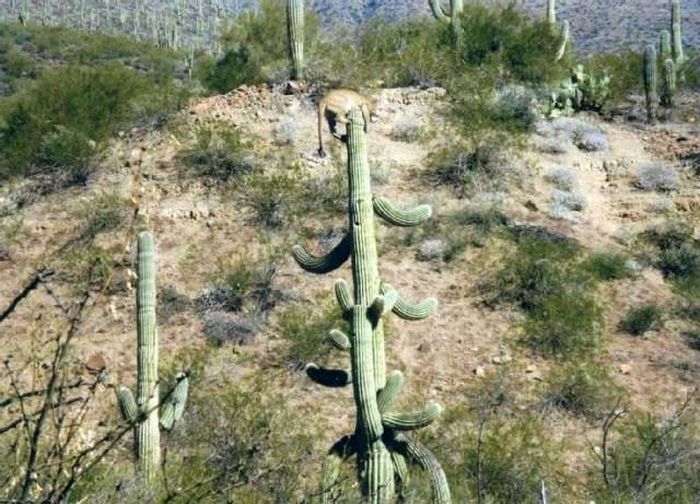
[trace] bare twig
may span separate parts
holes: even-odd
[[[48,280],[55,272],[43,266],[18,295],[12,300],[10,304],[0,315],[0,322],[2,322],[13,313],[22,300],[24,299],[41,284]]]

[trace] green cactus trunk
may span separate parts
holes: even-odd
[[[138,277],[137,300],[137,326],[138,338],[137,359],[138,371],[137,394],[137,404],[145,418],[137,427],[137,449],[140,472],[148,481],[153,479],[160,464],[160,436],[158,414],[159,397],[158,378],[158,357],[159,345],[156,324],[156,289],[154,247],[153,238],[149,232],[142,232],[138,238]]]
[[[665,60],[673,57],[671,41],[671,33],[667,30],[662,30],[660,34],[659,41],[659,57],[662,62],[667,61]]]
[[[674,99],[677,87],[676,73],[676,66],[674,62],[671,58],[667,58],[662,65],[663,75],[662,90],[660,98],[660,103],[666,107],[672,107],[674,103]]]
[[[681,9],[680,0],[672,0],[672,43],[673,59],[677,66],[681,65],[685,60],[683,48],[681,25]]]
[[[657,87],[657,58],[656,51],[653,45],[648,45],[645,50],[643,56],[643,77],[648,121],[652,123],[656,120],[656,111],[658,102]]]
[[[304,73],[304,5],[303,0],[287,0],[287,21],[288,35],[289,51],[292,67],[292,79],[297,80],[302,80]]]
[[[461,21],[461,17],[463,10],[463,0],[450,0],[450,6],[449,13],[446,12],[441,3],[441,0],[429,0],[429,4],[434,16],[439,21],[450,26],[451,33],[455,44],[457,47],[461,42],[462,34]]]
[[[560,37],[560,45],[556,57],[556,61],[560,61],[565,54],[567,46],[569,42],[570,36],[570,25],[568,20],[565,20],[562,25]]]
[[[430,207],[424,205],[408,211],[398,209],[386,200],[372,195],[366,138],[366,127],[360,108],[350,111],[346,139],[348,156],[349,214],[348,234],[331,253],[324,257],[314,257],[300,247],[294,247],[294,257],[303,269],[315,273],[326,273],[338,268],[350,257],[354,288],[352,295],[344,280],[336,282],[336,296],[346,319],[350,321],[351,329],[349,336],[337,330],[331,331],[330,338],[335,347],[350,352],[351,372],[321,369],[310,363],[306,371],[313,380],[325,385],[336,386],[352,383],[357,415],[355,433],[340,440],[334,445],[325,464],[322,485],[323,502],[337,502],[337,480],[341,461],[353,455],[357,455],[358,478],[364,501],[379,504],[394,502],[397,483],[405,482],[407,475],[406,460],[412,461],[429,472],[434,485],[434,500],[441,504],[450,503],[449,489],[441,467],[427,449],[402,432],[427,426],[439,416],[441,408],[433,403],[419,411],[401,413],[390,410],[403,382],[403,374],[393,371],[387,381],[382,317],[392,311],[406,320],[417,320],[427,317],[438,303],[432,298],[417,306],[402,300],[392,287],[380,282],[374,216],[378,215],[391,224],[399,226],[413,226],[424,222],[431,214]]]
[[[556,0],[548,0],[547,3],[547,22],[551,24],[551,25],[555,25],[556,23]]]

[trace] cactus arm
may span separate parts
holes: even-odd
[[[394,447],[405,456],[414,461],[424,470],[428,470],[433,488],[433,502],[436,504],[451,504],[451,499],[450,492],[444,471],[435,457],[427,448],[420,443],[403,434],[397,434]]]
[[[344,315],[349,313],[352,309],[353,305],[352,299],[348,285],[344,280],[341,279],[335,282],[335,292],[337,300],[339,304]]]
[[[181,420],[183,415],[188,395],[189,383],[189,379],[187,373],[180,373],[177,378],[177,382],[171,393],[166,400],[161,412],[160,425],[167,431],[171,430],[175,422]]]
[[[375,211],[379,216],[387,222],[393,225],[403,227],[409,227],[418,225],[426,221],[432,214],[432,208],[428,205],[421,205],[415,208],[408,210],[402,210],[393,205],[389,200],[381,197],[375,197],[373,202]]]
[[[129,423],[133,423],[137,420],[138,414],[138,407],[131,391],[125,387],[119,387],[117,394],[118,403],[123,419]]]
[[[292,79],[299,80],[303,79],[304,67],[304,4],[303,0],[287,0],[287,21],[290,59],[292,63]]]
[[[357,444],[354,436],[344,436],[333,445],[329,451],[323,465],[321,485],[321,489],[322,503],[337,503],[340,497],[340,492],[337,486],[342,462],[357,452]]]
[[[145,419],[139,423],[137,430],[137,449],[140,471],[146,480],[153,481],[160,464],[160,436],[158,414],[159,399],[158,386],[158,337],[156,325],[156,291],[154,245],[151,233],[143,232],[138,235],[138,245],[137,331],[138,335],[137,362],[138,366],[137,401],[140,410],[146,413]]]
[[[674,99],[677,88],[677,83],[676,78],[677,72],[675,63],[670,57],[663,62],[663,76],[662,91],[660,99],[661,104],[667,107],[672,107],[674,103]]]
[[[404,431],[415,430],[429,425],[437,419],[442,411],[440,404],[432,403],[417,411],[400,413],[396,412],[389,412],[382,415],[382,421],[385,427],[400,431]]]
[[[308,363],[305,369],[307,376],[316,383],[326,387],[335,388],[344,387],[353,383],[352,372],[347,370],[329,369],[321,368],[314,363]]]
[[[386,385],[378,394],[377,402],[380,413],[385,413],[391,407],[402,388],[404,383],[404,377],[401,371],[396,370],[388,374]]]
[[[377,296],[368,311],[368,315],[373,325],[376,326],[381,318],[383,316],[391,312],[398,300],[398,296],[397,292],[393,290],[389,290],[386,294]]]
[[[552,25],[556,24],[556,0],[548,0],[547,5],[547,22],[551,24]]]
[[[301,246],[295,246],[293,249],[293,255],[298,264],[307,272],[318,274],[324,274],[336,270],[346,262],[350,256],[351,252],[351,238],[347,234],[336,246],[331,252],[324,256],[315,256],[309,253]]]
[[[406,458],[400,453],[398,451],[392,450],[391,455],[394,468],[397,477],[401,484],[404,485],[408,483],[409,479],[408,464],[407,466]]]
[[[429,298],[416,305],[405,300],[399,295],[393,308],[393,312],[404,320],[416,321],[425,319],[434,312],[438,304],[437,300],[433,298]],[[381,291],[385,293],[394,289],[388,284],[384,283]]]
[[[662,30],[660,34],[659,43],[659,56],[661,61],[664,61],[669,58],[673,57],[672,45],[671,40],[671,34],[669,30]]]
[[[337,329],[332,329],[329,333],[329,340],[334,347],[338,349],[343,351],[347,351],[351,349],[351,345],[350,338],[343,332]]]
[[[569,42],[570,36],[570,25],[568,20],[565,20],[562,25],[560,37],[560,45],[556,57],[556,61],[560,61],[563,57],[566,51],[567,46]]]
[[[441,4],[441,0],[429,0],[429,4],[435,18],[439,21],[447,25],[451,23],[450,17],[445,10]]]
[[[682,39],[681,16],[681,9],[680,0],[672,0],[672,44],[673,58],[675,63],[680,66],[685,60]]]

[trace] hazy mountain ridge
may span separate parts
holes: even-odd
[[[670,25],[670,8],[668,0],[630,0],[615,2],[604,0],[564,0],[559,2],[558,13],[560,19],[568,19],[571,23],[573,35],[577,49],[583,52],[606,51],[628,48],[638,51],[646,44],[658,40],[658,32]],[[319,14],[325,27],[330,30],[341,25],[357,25],[378,17],[394,20],[431,15],[427,0],[307,0],[307,8],[312,9]],[[259,2],[251,0],[185,0],[187,18],[194,23],[202,4],[202,12],[208,19],[217,18],[222,20],[255,7]],[[84,24],[100,25],[107,8],[113,21],[118,26],[121,8],[127,12],[127,18],[138,3],[133,0],[106,2],[102,0],[86,0],[85,7]],[[47,2],[35,0],[31,3],[32,19],[41,21],[47,9],[52,13],[55,23],[67,19],[76,25],[81,7],[80,0],[65,1],[53,0]],[[700,47],[700,0],[686,0],[682,2],[684,41],[688,46]],[[525,8],[534,16],[544,16],[546,0],[522,0],[517,3]],[[0,0],[0,10],[6,19],[17,19],[13,13],[15,0]],[[175,8],[172,1],[155,0],[148,2],[150,8],[162,13]],[[507,5],[507,1],[491,1],[483,3],[491,5]],[[211,22],[207,28],[212,31],[216,22]]]

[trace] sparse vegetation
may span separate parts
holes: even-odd
[[[598,252],[590,255],[583,263],[584,268],[598,279],[602,281],[617,280],[632,277],[635,272],[630,263],[630,259],[625,254],[612,252]]]
[[[635,182],[635,186],[646,191],[670,191],[678,189],[679,185],[679,177],[676,170],[661,164],[651,164],[640,169]]]
[[[636,336],[643,336],[649,331],[657,328],[661,325],[662,319],[662,313],[658,306],[651,304],[644,305],[630,308],[625,317],[620,324],[621,329],[630,334]]]

